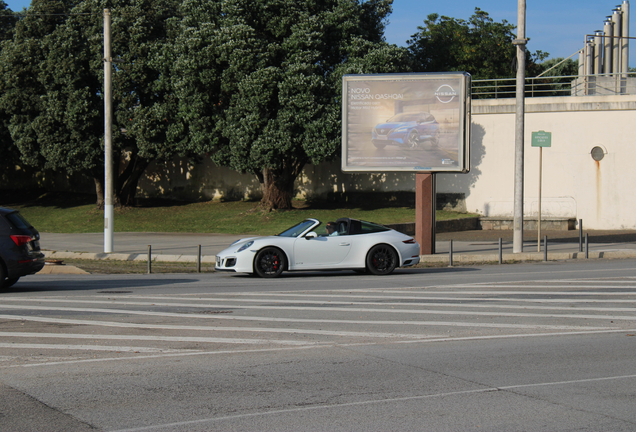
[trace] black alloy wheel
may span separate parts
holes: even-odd
[[[409,134],[407,140],[409,147],[414,148],[418,147],[419,143],[420,143],[419,134],[416,130],[412,130]]]
[[[440,134],[440,133],[438,130],[433,136],[431,139],[431,146],[433,149],[437,149],[439,144]]]
[[[254,265],[254,269],[257,275],[264,278],[270,278],[277,277],[285,270],[287,261],[284,253],[280,249],[273,247],[267,247],[258,252],[255,258]]]
[[[367,255],[366,262],[367,268],[369,272],[375,275],[387,275],[393,272],[398,263],[398,256],[395,250],[391,246],[384,244],[373,246]]]

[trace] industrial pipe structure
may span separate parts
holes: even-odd
[[[629,42],[630,38],[629,25],[629,18],[630,8],[628,0],[624,0],[621,6],[622,18],[623,18],[622,29],[622,47],[621,49],[622,69],[625,79],[628,75],[629,69]]]
[[[594,34],[586,34],[584,47],[579,53],[579,75],[605,75],[610,76],[620,74],[626,78],[629,71],[629,39],[629,15],[630,9],[629,0],[624,0],[622,4],[614,9],[612,15],[606,17],[603,24],[603,30],[596,30]]]

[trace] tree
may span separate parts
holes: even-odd
[[[0,0],[0,41],[10,40],[14,31],[15,25],[18,20],[18,15],[8,8],[7,4],[2,0]]]
[[[539,73],[536,78],[532,80],[531,93],[534,96],[570,96],[572,91],[572,85],[573,77],[578,75],[578,61],[570,59],[558,58],[547,60],[537,66]]]
[[[3,165],[17,161],[19,157],[19,153],[12,143],[11,137],[8,128],[8,116],[0,107],[0,161],[2,161]],[[18,15],[8,8],[5,2],[0,0],[0,50],[1,52],[3,42],[12,38],[15,26],[18,19]]]
[[[63,19],[58,13],[62,11],[59,3],[53,4],[38,0],[34,0],[33,6],[43,14],[38,16],[24,15],[16,25],[12,37],[3,41],[0,56],[0,110],[3,114],[6,126],[10,134],[8,142],[12,143],[19,152],[21,160],[28,165],[44,167],[44,159],[35,149],[37,145],[37,135],[30,126],[36,121],[42,109],[42,100],[43,88],[39,80],[45,56],[41,42],[45,35],[52,31]]]
[[[126,206],[133,203],[138,180],[151,160],[172,158],[176,150],[166,131],[175,105],[167,85],[166,67],[160,54],[168,42],[166,21],[177,13],[179,0],[103,0],[98,2],[89,0],[67,0],[59,1],[33,0],[28,13],[18,25],[14,39],[7,44],[1,55],[0,106],[10,114],[9,130],[26,163],[69,173],[82,172],[94,178],[99,206],[103,203],[104,160],[103,155],[103,8],[112,9],[112,42],[114,57],[122,61],[113,73],[113,104],[114,108],[113,143],[118,176],[115,187],[116,201]]]
[[[179,36],[174,45],[174,86],[179,104],[180,130],[186,131],[191,140],[190,145],[202,152],[210,152],[215,163],[241,172],[255,174],[262,186],[264,207],[270,209],[291,209],[294,182],[307,162],[315,164],[334,158],[338,154],[340,138],[341,77],[345,73],[396,72],[409,70],[409,59],[407,50],[383,43],[384,20],[390,12],[391,0],[229,0],[223,1],[185,0],[183,4],[183,20],[177,24]]]
[[[577,60],[560,58],[549,59],[539,64],[538,67],[540,69],[539,73],[543,76],[550,76],[554,77],[559,76],[576,76],[580,72],[578,71],[579,65]]]
[[[514,32],[515,26],[506,21],[494,22],[487,12],[475,7],[475,13],[467,20],[451,18],[431,13],[424,22],[424,26],[418,27],[419,32],[413,35],[407,43],[415,62],[417,71],[428,72],[463,71],[469,72],[474,78],[483,79],[514,77],[516,73],[516,47],[511,43],[516,37]],[[548,55],[539,51],[532,54],[526,51],[526,65],[528,76],[536,75],[537,63]]]

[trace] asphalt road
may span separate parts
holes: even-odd
[[[540,263],[518,265],[399,270],[391,277],[374,277],[350,272],[287,274],[275,281],[228,274],[101,276],[32,275],[0,295],[0,429],[4,431],[377,431],[410,430],[433,431],[635,431],[636,413],[633,409],[636,363],[633,355],[636,342],[636,260],[600,260],[592,262]]]

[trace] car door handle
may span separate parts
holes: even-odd
[[[350,246],[350,243],[346,242],[342,242],[344,243],[340,243],[339,246]]]

